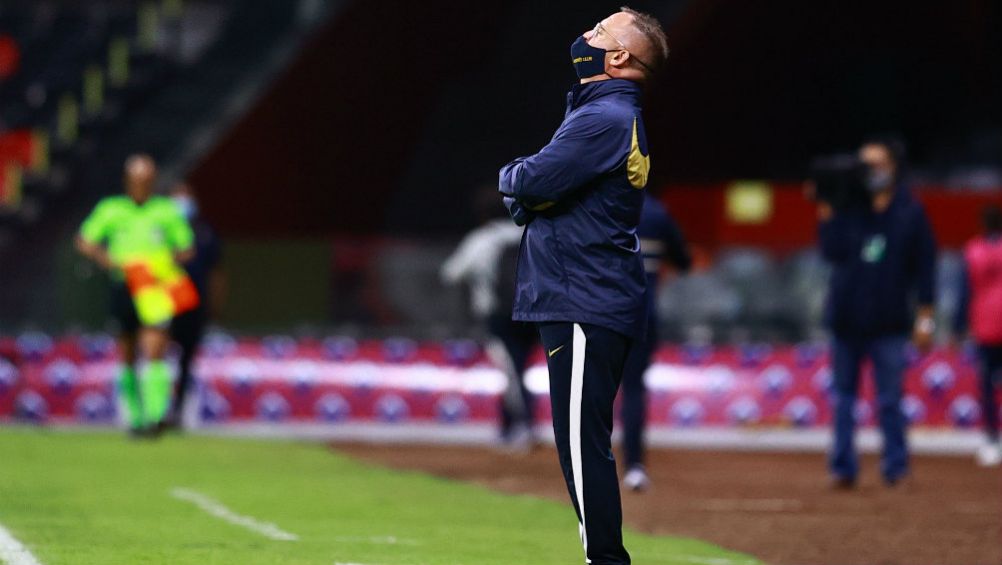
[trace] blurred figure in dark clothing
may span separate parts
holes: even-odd
[[[523,382],[531,351],[538,342],[538,334],[531,324],[511,320],[515,289],[515,271],[519,246],[524,229],[509,220],[505,208],[497,202],[496,189],[489,185],[475,196],[475,209],[481,225],[469,233],[441,267],[441,279],[448,284],[466,283],[470,288],[471,312],[484,325],[491,337],[486,346],[486,352],[491,361],[505,372],[508,378],[508,385],[501,399],[501,439],[513,452],[525,452],[534,445],[533,424],[533,398]]]
[[[934,313],[936,246],[932,230],[923,208],[904,185],[900,174],[904,150],[900,141],[888,137],[867,142],[860,148],[859,157],[866,167],[869,201],[858,207],[836,210],[826,203],[818,203],[819,238],[822,255],[833,266],[825,320],[833,334],[832,358],[834,409],[834,441],[829,461],[834,488],[850,488],[855,485],[859,469],[854,445],[855,409],[862,363],[868,357],[873,363],[877,394],[879,421],[884,437],[884,450],[881,469],[885,483],[892,487],[909,474],[909,455],[906,440],[906,420],[901,408],[906,346],[910,334],[917,348],[924,351],[931,347],[935,328]],[[912,311],[917,302],[917,317]]]
[[[999,430],[999,407],[996,396],[1002,383],[1002,209],[996,206],[986,208],[983,214],[984,234],[969,242],[964,251],[964,280],[961,306],[957,311],[956,329],[959,336],[968,328],[977,346],[980,359],[980,372],[983,422],[985,433],[985,443],[977,450],[976,459],[981,466],[996,466],[1002,463],[1002,447]]]
[[[646,390],[644,375],[657,348],[659,322],[656,305],[662,264],[666,261],[679,272],[684,273],[691,268],[692,260],[686,241],[680,229],[663,204],[648,190],[645,195],[638,231],[647,282],[648,327],[646,342],[636,342],[627,357],[621,388],[622,393],[621,418],[623,425],[623,447],[626,470],[623,480],[624,486],[633,491],[641,491],[647,488],[650,482],[644,466],[644,440],[643,435],[646,422]]]
[[[176,428],[181,427],[184,407],[193,377],[192,366],[207,325],[210,319],[218,318],[218,313],[224,299],[225,281],[221,266],[221,243],[212,227],[200,216],[197,201],[191,186],[180,182],[171,191],[171,198],[190,224],[195,235],[195,256],[183,265],[197,288],[202,299],[199,307],[175,318],[170,327],[171,339],[179,345],[181,350],[173,404],[166,425]]]

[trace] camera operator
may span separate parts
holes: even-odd
[[[816,174],[820,248],[825,259],[833,266],[825,320],[833,334],[832,362],[834,403],[834,442],[829,460],[833,488],[853,488],[857,482],[858,462],[854,447],[854,414],[862,362],[868,357],[873,363],[880,426],[885,440],[881,468],[885,484],[893,486],[909,475],[909,460],[904,417],[901,408],[906,346],[909,334],[916,347],[923,352],[931,348],[935,327],[933,303],[934,299],[936,244],[925,211],[902,181],[904,145],[893,137],[868,140],[859,150],[857,166],[846,169],[841,182],[828,182],[833,176]]]

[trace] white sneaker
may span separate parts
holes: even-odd
[[[532,452],[536,445],[536,439],[531,428],[524,425],[518,425],[510,433],[504,445],[504,451],[511,455],[520,456],[527,456]]]
[[[630,468],[625,475],[623,481],[624,486],[628,489],[635,492],[641,492],[647,490],[650,486],[651,481],[645,470],[642,466],[636,466]]]
[[[976,460],[979,466],[986,467],[992,467],[1002,464],[1002,445],[995,443],[986,443],[980,446],[976,454]]]

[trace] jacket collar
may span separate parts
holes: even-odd
[[[642,91],[642,85],[636,82],[623,79],[611,79],[573,85],[567,96],[568,106],[570,110],[605,96],[616,95],[630,97],[635,104],[639,105]]]
[[[910,203],[915,199],[910,188],[902,182],[898,182],[895,188],[891,206],[901,207]]]
[[[913,199],[910,188],[902,183],[897,183],[894,188],[888,208],[883,212],[877,215],[883,215],[889,213],[893,210],[896,210],[908,205]]]

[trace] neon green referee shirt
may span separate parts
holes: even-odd
[[[192,246],[194,239],[192,229],[175,204],[167,197],[153,196],[141,205],[125,194],[103,198],[81,225],[80,235],[83,240],[91,244],[106,245],[109,257],[114,265],[121,267],[131,262],[139,261],[155,264],[174,263],[174,252],[186,250]],[[119,269],[115,275],[121,279],[122,275]]]

